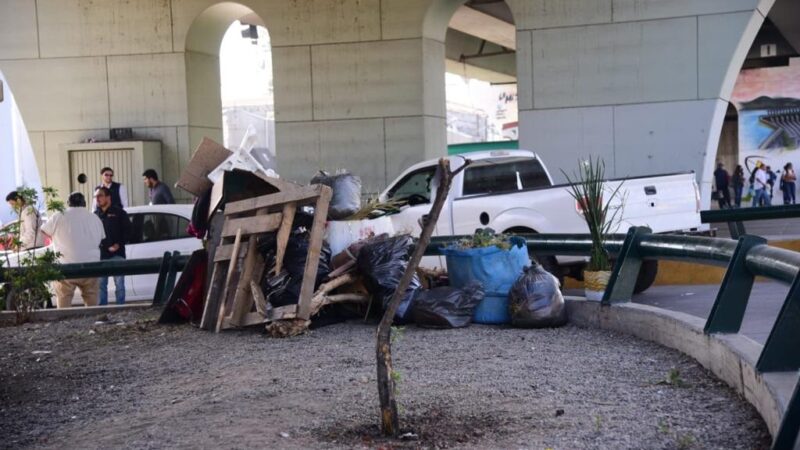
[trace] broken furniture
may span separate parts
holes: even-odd
[[[263,314],[268,308],[254,291],[251,284],[261,279],[265,266],[264,258],[257,249],[259,237],[269,233],[277,232],[277,246],[274,273],[280,273],[285,250],[292,228],[296,211],[303,206],[314,205],[314,218],[309,237],[309,253],[307,258],[299,300],[296,305],[287,305],[272,310],[270,319],[294,318],[308,320],[311,314],[311,301],[314,293],[317,268],[331,193],[330,187],[320,185],[297,187],[288,183],[263,177],[265,182],[279,184],[283,190],[275,193],[224,203],[224,220],[220,236],[221,240],[214,253],[212,274],[200,327],[207,330],[213,329],[218,332],[224,329],[267,323],[267,318]]]

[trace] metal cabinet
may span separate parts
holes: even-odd
[[[64,144],[69,157],[70,192],[77,191],[83,193],[88,200],[92,198],[94,188],[101,183],[100,169],[108,166],[114,170],[114,181],[126,185],[128,205],[132,206],[148,204],[149,200],[146,189],[143,184],[141,174],[147,169],[154,169],[161,175],[161,141],[114,141],[106,142]]]

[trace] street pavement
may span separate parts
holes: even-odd
[[[633,302],[689,314],[703,319],[707,319],[719,289],[719,285],[675,285],[667,286],[652,286],[646,291],[633,297]],[[766,340],[788,292],[790,286],[775,282],[759,282],[754,284],[741,329],[741,333],[763,345]],[[567,289],[564,293],[568,296],[583,296],[582,289]]]

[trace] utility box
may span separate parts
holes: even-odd
[[[106,142],[64,144],[64,148],[68,154],[71,192],[77,191],[83,193],[90,205],[95,188],[101,183],[102,178],[100,172],[103,167],[110,167],[114,172],[114,181],[126,185],[128,206],[144,205],[149,203],[147,190],[143,183],[141,174],[147,169],[155,169],[162,177],[161,158],[161,141],[114,141]]]

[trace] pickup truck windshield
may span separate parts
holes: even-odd
[[[504,158],[496,160],[489,159],[477,161],[465,170],[464,176],[463,195],[475,195],[480,194],[510,192],[533,188],[551,186],[550,181],[537,158]]]
[[[419,169],[406,175],[387,193],[388,198],[400,200],[405,199],[409,200],[410,204],[430,203],[430,185],[436,170],[435,166]]]

